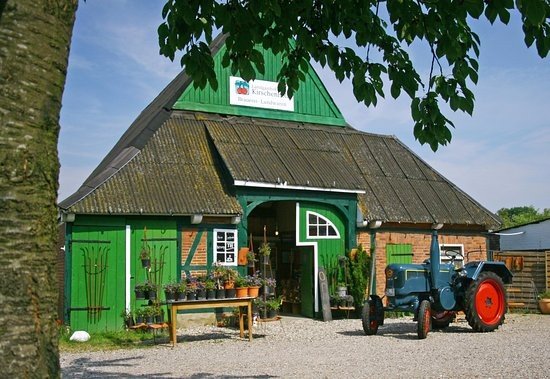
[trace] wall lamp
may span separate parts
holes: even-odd
[[[203,216],[202,214],[194,214],[190,217],[191,220],[191,224],[198,224],[202,222]]]
[[[442,223],[433,223],[431,227],[432,227],[433,230],[439,230],[445,225]]]

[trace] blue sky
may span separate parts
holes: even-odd
[[[375,108],[367,108],[355,100],[349,82],[339,83],[329,70],[314,66],[346,119],[355,128],[365,131],[396,136],[430,165],[485,207],[494,212],[503,207],[532,205],[541,210],[550,206],[550,58],[540,59],[533,48],[526,49],[520,24],[516,16],[508,26],[492,25],[483,20],[475,23],[474,28],[481,38],[480,77],[478,85],[472,88],[477,98],[473,117],[450,111],[447,115],[455,124],[452,142],[433,153],[428,146],[421,146],[413,137],[408,97],[392,100],[390,95]],[[76,190],[145,107],[181,69],[179,62],[172,62],[158,54],[157,28],[161,21],[162,0],[89,0],[80,3],[73,35],[67,79],[63,100],[59,149],[61,165],[59,199],[64,199]],[[424,49],[412,49],[411,56],[421,62],[428,62]],[[419,71],[426,79],[428,66]]]

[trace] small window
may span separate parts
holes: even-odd
[[[214,253],[214,262],[218,262],[223,265],[233,266],[237,266],[237,231],[230,229],[214,229],[213,233],[214,237],[213,247]]]
[[[333,238],[335,239],[340,237],[338,230],[332,222],[325,217],[319,214],[314,212],[308,211],[307,214],[308,225],[307,226],[308,235],[306,236],[310,239],[319,238],[331,239]]]

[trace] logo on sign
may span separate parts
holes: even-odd
[[[243,80],[239,80],[235,81],[235,92],[240,95],[248,95],[249,91],[249,83]]]

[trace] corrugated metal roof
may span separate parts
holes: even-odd
[[[228,215],[240,214],[242,210],[235,197],[231,195],[222,177],[222,166],[209,143],[203,123],[173,114],[149,140],[137,155],[100,186],[70,207],[71,212],[99,214],[149,214],[162,215],[199,213]]]
[[[174,111],[170,117],[143,145],[140,151],[108,179],[82,199],[70,205],[71,211],[76,213],[155,214],[234,214],[243,213],[231,189],[235,183],[251,182],[273,186],[285,182],[292,188],[333,191],[337,190],[363,192],[358,194],[359,205],[366,220],[381,220],[385,222],[418,223],[441,222],[447,224],[498,226],[495,216],[430,167],[394,137],[364,133],[351,128],[341,129],[316,125],[237,117],[228,117],[179,111]]]

